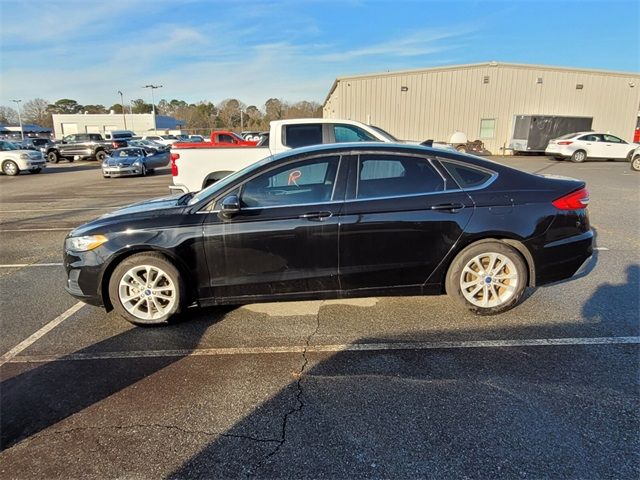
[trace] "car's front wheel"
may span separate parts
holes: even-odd
[[[2,170],[6,175],[13,176],[17,175],[21,172],[18,166],[15,161],[9,160],[7,160],[2,163]]]
[[[184,291],[183,282],[178,270],[161,254],[150,252],[133,255],[127,258],[118,265],[111,276],[109,283],[109,296],[114,309],[129,322],[138,325],[159,325],[168,323],[170,319],[181,311],[183,300],[182,296]]]
[[[59,153],[56,151],[50,151],[47,155],[47,160],[51,163],[58,163],[60,159]]]
[[[454,260],[447,273],[446,284],[447,293],[458,300],[464,306],[475,313],[481,315],[490,315],[502,313],[516,306],[521,299],[528,282],[528,272],[526,263],[518,251],[509,245],[496,241],[480,242],[471,246],[462,251]]]
[[[96,152],[95,157],[98,162],[102,163],[106,157],[107,156],[105,151],[104,151],[101,150]]]
[[[636,157],[632,159],[631,164],[631,169],[635,171],[640,171],[640,156],[636,156]]]

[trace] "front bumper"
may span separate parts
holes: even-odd
[[[27,170],[28,169],[41,168],[45,168],[46,166],[46,162],[43,158],[43,160],[26,160],[25,162]]]
[[[110,176],[133,176],[142,174],[142,166],[135,166],[126,166],[120,167],[116,166],[102,167],[103,175]]]

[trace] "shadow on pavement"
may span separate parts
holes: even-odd
[[[50,362],[3,381],[0,385],[0,452],[16,443],[92,405],[184,358],[176,356],[156,358],[141,358],[130,361],[63,361]],[[230,309],[226,308],[187,310],[182,321],[163,328],[134,328],[74,353],[91,353],[99,349],[103,351],[121,351],[130,343],[158,343],[180,345],[179,349],[188,351],[196,348],[203,335],[209,327],[221,320]],[[185,334],[184,322],[188,322],[188,334]]]

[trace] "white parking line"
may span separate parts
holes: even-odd
[[[86,304],[82,302],[79,302],[45,325],[29,337],[20,343],[0,357],[0,366],[1,366],[10,361],[21,352],[30,346],[57,326],[82,308]]]
[[[609,251],[609,248],[603,247],[595,247],[594,250],[601,251]]]
[[[523,339],[493,340],[464,341],[420,342],[344,344],[305,346],[301,345],[265,347],[206,348],[202,349],[196,349],[133,351],[126,351],[95,353],[79,353],[48,355],[16,356],[10,359],[7,363],[42,363],[56,361],[106,360],[117,359],[131,359],[161,357],[183,357],[206,356],[241,355],[282,354],[293,353],[361,351],[410,350],[520,347],[596,345],[640,344],[640,336],[630,337],[606,337]]]
[[[73,230],[74,227],[65,227],[63,228],[35,228],[13,229],[0,229],[0,233],[11,232],[35,232],[58,231],[69,231]]]
[[[36,267],[53,267],[62,266],[65,264],[61,263],[33,263],[31,264],[0,264],[0,268],[15,268]]]

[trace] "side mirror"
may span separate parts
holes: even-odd
[[[238,195],[229,195],[223,199],[220,213],[223,218],[228,219],[232,218],[235,215],[240,212],[240,201]]]

